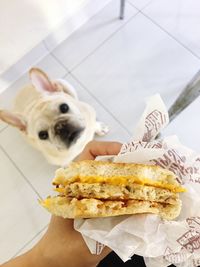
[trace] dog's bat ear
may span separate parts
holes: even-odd
[[[45,91],[50,92],[54,92],[59,90],[55,87],[55,86],[51,81],[45,72],[44,72],[38,68],[31,68],[29,72],[29,76],[32,84],[36,89],[43,92]]]
[[[53,93],[54,92],[62,92],[62,91],[68,94],[73,97],[73,98],[78,99],[77,93],[76,92],[72,85],[70,84],[66,81],[62,79],[57,79],[56,81],[52,82],[47,75],[47,74],[38,68],[31,68],[29,72],[30,79],[32,83],[33,86],[38,90],[42,92],[46,91],[49,92]]]
[[[18,129],[22,131],[26,131],[26,124],[20,116],[12,112],[5,110],[0,110],[0,119],[6,123],[13,126],[18,128]]]

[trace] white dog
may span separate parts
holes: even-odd
[[[41,70],[36,68],[32,68],[29,73],[30,75],[31,84],[22,89],[18,94],[15,100],[14,112],[4,110],[0,110],[0,119],[9,124],[18,128],[32,145],[43,153],[43,154],[50,163],[54,165],[65,166],[77,156],[83,149],[88,142],[93,139],[95,133],[101,136],[105,135],[108,131],[108,128],[102,123],[96,121],[96,115],[94,109],[86,103],[79,101],[76,93],[73,87],[69,83],[64,80],[58,79],[60,80],[51,81],[47,75]]]

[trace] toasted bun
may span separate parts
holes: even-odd
[[[177,201],[175,205],[169,204],[159,203],[153,202],[136,200],[120,201],[103,201],[95,199],[85,199],[79,200],[75,198],[71,199],[68,199],[64,197],[54,197],[52,198],[48,198],[41,203],[45,208],[53,214],[58,216],[62,216],[64,218],[82,218],[103,217],[123,215],[130,214],[151,213],[158,214],[164,219],[171,220],[178,216],[180,212],[181,206],[181,202]]]
[[[53,181],[54,185],[65,185],[76,182],[87,183],[99,183],[114,184],[118,185],[123,184],[128,185],[134,183],[145,185],[155,186],[161,188],[169,189],[175,192],[182,192],[183,188],[180,186],[176,180],[176,176],[170,171],[154,165],[153,165],[118,163],[105,162],[88,160],[86,161],[74,162],[69,165],[67,169],[58,169],[56,172],[56,176]]]

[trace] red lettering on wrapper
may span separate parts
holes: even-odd
[[[190,230],[188,231],[179,238],[178,237],[177,242],[189,252],[192,253],[193,253],[195,249],[196,250],[200,248],[200,233],[194,230]]]
[[[191,230],[195,230],[195,231],[200,233],[200,217],[189,217],[191,218],[187,218],[186,221],[188,225]]]
[[[158,110],[154,110],[150,113],[149,113],[145,119],[145,125],[146,131],[143,136],[142,141],[147,142],[151,141],[160,131],[160,130],[162,127],[167,121],[166,115],[164,114]]]
[[[159,166],[167,169],[171,171],[177,176],[177,180],[180,184],[184,184],[184,176],[187,175],[187,170],[185,165],[185,161],[186,161],[185,157],[181,157],[174,149],[168,149],[164,155],[162,157],[152,161]]]
[[[153,141],[148,143],[148,142],[137,141],[133,141],[128,143],[123,144],[121,149],[120,154],[124,154],[129,152],[133,152],[139,149],[145,149],[143,148],[151,149],[153,148],[158,149],[162,148],[162,141],[160,140],[158,141]]]
[[[177,253],[173,253],[172,249],[168,247],[167,247],[164,254],[163,258],[167,261],[173,264],[178,264],[184,262],[187,258],[186,254],[182,252]]]

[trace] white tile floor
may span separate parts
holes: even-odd
[[[156,92],[160,93],[168,108],[173,102],[184,86],[200,68],[200,4],[198,0],[176,0],[172,1],[162,0],[127,0],[125,20],[121,21],[117,19],[116,15],[118,11],[119,1],[114,0],[99,13],[60,45],[48,56],[38,64],[42,68],[52,77],[66,77],[77,89],[80,98],[94,106],[100,119],[110,125],[110,133],[104,139],[127,141],[130,137],[133,129],[144,107],[144,99]],[[40,196],[44,196],[50,192],[51,188],[50,184],[55,168],[46,163],[42,156],[28,145],[16,130],[1,123],[0,128],[0,161],[1,179],[0,198],[1,202],[0,223],[0,263],[27,250],[40,238],[48,223],[49,215],[38,205],[37,200]],[[167,134],[177,133],[183,143],[192,148],[200,151],[200,128],[198,124],[200,111],[200,99],[198,99],[163,131]],[[0,107],[9,107],[11,101],[16,93],[29,79],[25,75],[0,96]]]

